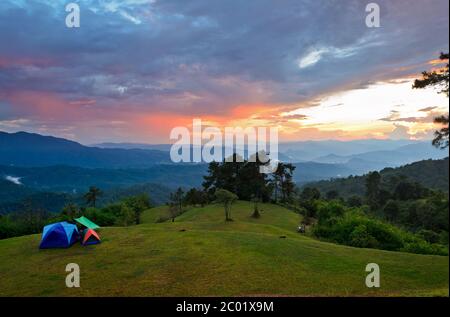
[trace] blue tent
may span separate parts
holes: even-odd
[[[79,239],[79,233],[76,225],[65,222],[59,222],[45,226],[43,232],[41,241],[40,246],[41,249],[50,248],[68,248]]]

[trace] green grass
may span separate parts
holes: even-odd
[[[103,228],[100,233],[104,243],[99,245],[83,247],[77,244],[68,249],[38,250],[40,235],[20,237],[0,241],[0,296],[254,296],[263,295],[284,296],[448,296],[449,257],[420,255],[369,249],[352,248],[318,241],[295,232],[300,219],[297,214],[275,205],[261,205],[261,219],[250,218],[252,203],[238,202],[232,209],[233,222],[225,222],[223,208],[217,205],[189,209],[174,222],[154,223],[161,215],[167,215],[167,207],[154,208],[144,212],[142,225],[124,228]],[[381,271],[381,288],[371,290],[365,286],[365,265],[372,262],[378,263]],[[81,271],[81,288],[65,288],[65,265],[72,262],[79,263]]]

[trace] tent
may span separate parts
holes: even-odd
[[[75,219],[73,220],[77,221],[80,224],[88,228],[88,229],[92,229],[94,230],[99,228],[101,227],[91,221],[87,218],[83,216]]]
[[[40,246],[41,249],[52,248],[68,248],[79,239],[79,233],[76,225],[65,222],[60,222],[56,223],[50,224],[44,227],[41,241]]]
[[[92,229],[87,229],[83,231],[84,235],[84,236],[81,243],[84,245],[86,245],[99,244],[101,241],[99,235]]]

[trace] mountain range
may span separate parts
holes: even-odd
[[[77,166],[95,168],[145,167],[151,166],[162,163],[169,163],[170,159],[165,152],[154,150],[132,149],[108,149],[84,146],[79,143],[65,139],[25,132],[7,133],[0,131],[0,165],[10,165],[30,167],[35,167],[59,165]]]
[[[129,143],[112,143],[89,146],[65,139],[24,132],[10,133],[0,132],[0,208],[7,211],[16,208],[18,202],[30,197],[45,204],[45,200],[52,201],[57,208],[68,199],[77,200],[92,184],[111,194],[105,194],[105,201],[112,197],[118,197],[127,192],[135,192],[144,189],[159,203],[167,202],[168,194],[178,187],[200,187],[207,170],[207,163],[171,163],[169,154],[170,144],[153,145]],[[297,184],[302,185],[311,182],[364,174],[369,171],[398,166],[425,159],[438,159],[448,156],[448,151],[437,150],[428,142],[423,142],[404,140],[356,140],[354,141],[312,141],[283,143],[279,144],[280,158],[286,162],[291,162],[295,165],[294,180]]]

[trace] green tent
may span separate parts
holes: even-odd
[[[75,219],[73,219],[82,225],[90,229],[94,229],[93,230],[100,228],[101,227],[91,221],[87,218],[83,216]]]

